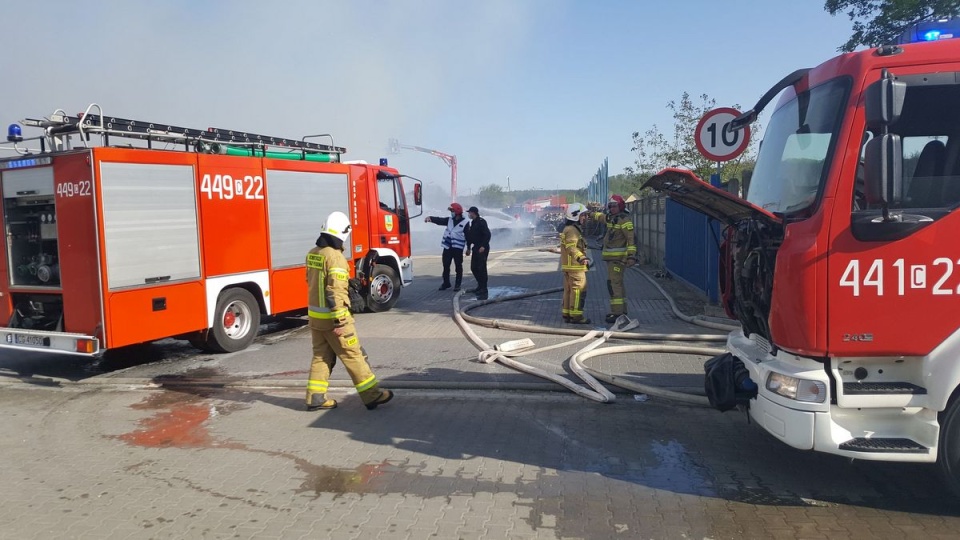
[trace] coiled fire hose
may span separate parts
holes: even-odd
[[[480,301],[460,308],[461,291],[453,297],[454,319],[469,341],[480,351],[478,358],[480,362],[489,363],[495,361],[512,368],[556,383],[583,397],[603,403],[613,402],[616,398],[601,382],[635,392],[698,406],[709,406],[707,398],[700,395],[669,390],[636,382],[623,377],[613,376],[585,366],[583,361],[599,356],[615,354],[646,352],[674,353],[713,356],[727,352],[721,348],[663,344],[623,345],[599,348],[603,343],[612,338],[645,341],[675,341],[726,342],[726,336],[713,334],[684,334],[638,333],[621,331],[619,319],[608,331],[593,330],[587,331],[520,324],[494,319],[474,317],[466,312],[481,306],[559,292],[563,288],[554,288]],[[470,324],[492,328],[544,334],[578,336],[577,339],[541,348],[521,350],[515,353],[500,351],[486,343],[470,328]],[[586,388],[561,376],[518,361],[518,357],[565,347],[584,342],[590,342],[569,358],[569,366],[572,372],[590,387]],[[679,311],[672,297],[651,277],[641,270],[636,269],[652,283],[669,302],[675,315],[685,321],[708,328],[731,331],[736,327],[688,316]]]

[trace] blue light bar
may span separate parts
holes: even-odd
[[[4,162],[0,162],[0,169],[13,169],[31,167],[43,165],[47,165],[51,163],[51,157],[38,157],[36,158],[27,158],[8,161]]]
[[[386,158],[380,158],[379,161],[379,165],[382,166],[388,166],[388,159]]]
[[[902,44],[932,42],[940,41],[960,37],[960,17],[953,18],[943,18],[935,20],[924,20],[909,26],[902,33],[895,41],[898,44]]]

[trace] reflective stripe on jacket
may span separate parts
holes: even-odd
[[[444,249],[451,249],[463,250],[466,244],[465,233],[465,228],[469,220],[462,218],[458,221],[453,218],[448,218],[448,220],[441,244]]]
[[[607,230],[603,240],[602,251],[602,258],[606,261],[624,261],[629,258],[635,258],[636,254],[636,247],[634,239],[634,225],[628,214],[624,213],[620,213],[615,215],[607,217]]]
[[[587,272],[587,266],[581,262],[586,255],[586,244],[581,231],[578,225],[569,222],[564,228],[561,234],[561,270],[564,272]]]
[[[346,260],[341,251],[329,246],[323,248],[315,247],[307,254],[306,265],[308,288],[308,315],[312,322],[316,321],[322,326],[332,328],[352,322],[350,311],[349,288],[349,272]]]

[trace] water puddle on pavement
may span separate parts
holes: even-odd
[[[147,448],[212,449],[240,450],[290,460],[305,475],[295,493],[309,493],[316,498],[325,493],[340,495],[350,493],[362,494],[380,492],[381,482],[373,482],[378,479],[389,480],[399,475],[418,476],[405,472],[405,464],[387,462],[362,464],[354,468],[342,469],[316,464],[290,453],[252,448],[245,444],[227,439],[221,439],[210,433],[208,423],[210,419],[247,408],[259,395],[200,385],[203,380],[223,381],[222,373],[214,369],[202,368],[179,375],[163,377],[164,388],[129,406],[136,410],[156,411],[153,415],[140,420],[136,429],[127,433],[110,437],[134,446]],[[149,476],[148,472],[138,465],[128,472]],[[187,486],[203,492],[200,487],[188,482]]]

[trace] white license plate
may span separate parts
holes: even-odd
[[[13,334],[13,340],[14,344],[22,345],[39,346],[45,346],[45,340],[43,336],[28,335],[20,334]]]

